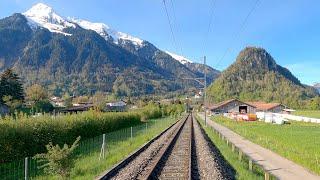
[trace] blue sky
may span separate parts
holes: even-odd
[[[309,84],[320,81],[320,1],[314,0],[260,0],[243,29],[239,28],[257,0],[171,0],[166,0],[170,17],[173,25],[174,34],[178,45],[174,46],[162,0],[86,0],[0,0],[0,18],[6,17],[16,12],[24,12],[34,4],[41,2],[53,7],[57,13],[63,16],[75,17],[96,22],[103,22],[115,29],[141,38],[151,42],[161,49],[177,53],[195,61],[199,61],[201,56],[206,55],[208,64],[220,70],[224,69],[233,62],[240,50],[247,46],[257,46],[265,48],[279,64],[288,68],[304,83]],[[208,28],[213,6],[213,13],[212,24],[208,34]],[[226,56],[222,58],[227,50]]]

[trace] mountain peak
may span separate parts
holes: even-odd
[[[164,51],[171,56],[173,58],[178,61],[182,64],[192,63],[192,61],[180,55],[175,54],[168,51]]]
[[[93,30],[106,39],[109,39],[110,35],[112,37],[115,43],[119,43],[119,40],[123,40],[132,42],[135,45],[140,47],[143,46],[143,40],[136,37],[134,37],[125,33],[117,31],[112,29],[107,25],[103,23],[95,23],[84,20],[73,18],[68,18],[69,21],[77,24],[81,27],[85,29]]]
[[[276,62],[273,58],[265,49],[258,47],[247,47],[241,51],[238,56],[236,60],[236,64],[239,64],[247,66],[246,67],[263,69],[268,70],[276,70],[278,66]]]
[[[69,27],[75,27],[75,25],[69,22],[62,17],[57,14],[53,9],[53,8],[47,5],[42,3],[38,3],[30,8],[29,10],[24,13],[22,13],[28,20],[30,26],[36,28],[34,27],[39,27],[39,26],[47,29],[52,32],[61,33],[66,35],[70,35],[71,34],[64,33],[62,29]]]
[[[43,3],[38,3],[34,5],[26,12],[26,14],[37,13],[47,13],[45,14],[53,13],[53,8]]]

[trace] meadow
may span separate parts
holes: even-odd
[[[254,171],[253,172],[248,169],[248,163],[245,159],[241,161],[238,160],[238,155],[236,152],[232,152],[231,147],[227,145],[225,141],[221,140],[217,134],[208,126],[204,126],[204,122],[201,120],[199,120],[199,117],[196,117],[201,126],[205,131],[208,136],[220,152],[221,154],[228,163],[233,167],[236,172],[236,179],[241,180],[255,180],[264,179],[264,174],[260,167],[254,167]]]
[[[284,157],[293,161],[305,167],[315,173],[320,175],[320,124],[290,121],[290,124],[280,125],[264,123],[265,122],[237,122],[221,116],[218,116],[211,119],[216,122],[229,128],[240,135],[248,139],[253,142],[273,151]]]
[[[298,110],[294,112],[293,115],[308,117],[313,118],[319,118],[320,120],[320,110]]]

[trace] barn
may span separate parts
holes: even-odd
[[[224,101],[217,104],[215,104],[209,107],[209,110],[213,113],[232,113],[249,114],[255,114],[256,112],[256,108],[255,106],[241,101],[236,99],[232,99],[230,100]]]
[[[246,103],[256,107],[256,111],[259,112],[268,112],[277,113],[281,113],[286,107],[280,103],[267,103],[259,101],[260,102],[246,102]]]

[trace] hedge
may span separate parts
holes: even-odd
[[[174,113],[178,114],[182,112],[184,108],[176,108],[177,105],[165,106],[161,107],[157,105],[151,104],[142,109],[130,112],[110,112],[106,113],[94,111],[89,111],[77,114],[60,115],[55,117],[54,116],[46,115],[38,117],[29,117],[21,115],[19,116],[18,120],[0,120],[0,162],[6,162],[32,156],[38,153],[45,152],[45,146],[50,142],[62,145],[66,143],[70,144],[80,135],[82,140],[100,135],[109,132],[128,127],[137,125],[141,123],[141,119],[145,120],[147,119],[158,118],[167,114],[173,115]],[[171,109],[169,113],[167,111],[167,109]]]

